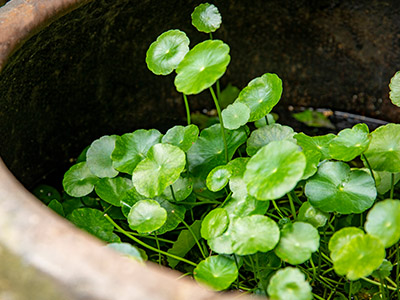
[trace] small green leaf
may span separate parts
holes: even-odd
[[[391,123],[386,125],[378,127],[376,130],[371,133],[372,139],[368,149],[364,154],[366,157],[372,169],[378,171],[385,171],[395,173],[400,172],[400,124],[393,124]]]
[[[240,93],[237,101],[241,102],[245,104],[249,107],[251,111],[249,122],[255,121],[267,115],[278,102],[280,99],[283,90],[282,86],[282,82],[280,78],[275,74],[267,73],[259,77],[258,77],[249,82],[249,83]]]
[[[342,162],[326,162],[320,165],[317,173],[307,181],[305,188],[305,193],[308,199],[313,206],[325,212],[336,212],[344,214],[361,213],[372,206],[377,194],[374,181],[370,174],[362,170],[351,170],[349,166]]]
[[[336,231],[329,241],[328,247],[330,252],[331,252],[331,257],[334,261],[336,258],[346,246],[348,242],[352,239],[357,236],[363,236],[364,232],[360,229],[355,227],[346,227],[344,228],[343,228],[338,231]]]
[[[386,277],[390,276],[390,274],[393,268],[393,266],[389,260],[384,259],[382,263],[379,268],[375,270],[372,274],[372,276],[376,278],[381,280],[385,278]]]
[[[221,165],[223,166],[218,166],[211,170],[211,171],[208,175],[206,181],[207,188],[211,191],[215,192],[219,191],[225,187],[228,184],[232,171],[229,165]]]
[[[189,177],[179,177],[172,185],[172,189],[171,191],[171,186],[169,186],[164,190],[163,195],[165,197],[170,201],[182,201],[186,199],[192,193],[193,189],[193,180]],[[173,189],[173,193],[172,195],[172,191]]]
[[[400,71],[399,71],[395,73],[395,75],[391,78],[389,86],[390,90],[389,97],[393,104],[400,107]]]
[[[323,127],[333,129],[335,129],[335,127],[327,117],[322,113],[317,111],[309,110],[305,110],[305,111],[298,113],[294,113],[293,116],[295,119],[311,127]]]
[[[298,220],[304,222],[310,223],[312,225],[316,228],[321,227],[325,225],[329,217],[329,214],[321,211],[317,209],[310,204],[311,203],[307,201],[302,204],[299,210],[298,216]]]
[[[93,191],[95,185],[99,179],[98,177],[91,173],[91,172],[87,166],[86,162],[82,162],[72,166],[65,174],[63,180],[63,188],[67,194],[73,197],[81,197],[87,195]]]
[[[373,207],[368,213],[366,222],[365,227],[366,232],[376,237],[381,240],[382,244],[387,248],[393,245],[400,240],[400,201],[398,200],[386,199],[386,200],[376,203]]]
[[[312,290],[310,285],[305,279],[305,275],[299,270],[295,268],[291,267],[287,267],[279,270],[271,277],[267,291],[271,300],[309,300],[313,299]]]
[[[177,75],[175,79],[175,86],[178,91],[188,95],[193,94],[197,94],[210,87],[224,74],[230,61],[229,50],[229,46],[219,40],[207,40],[198,44],[188,52],[176,70]]]
[[[197,266],[193,271],[194,277],[197,281],[206,285],[212,288],[217,291],[227,289],[238,276],[238,270],[234,261],[231,259],[224,256],[219,255],[217,256],[211,256],[204,260],[200,262]]]
[[[35,196],[45,204],[47,205],[48,204],[53,200],[61,201],[61,196],[57,189],[51,186],[45,184],[41,184],[37,186],[36,186],[32,192]]]
[[[100,198],[108,203],[118,207],[122,205],[120,202],[124,193],[132,187],[132,183],[129,179],[121,177],[114,178],[103,178],[98,181],[95,186],[95,190],[97,194]]]
[[[271,125],[267,125],[258,129],[254,130],[247,141],[247,146],[246,151],[249,156],[253,156],[259,149],[273,141],[277,141],[286,140],[296,143],[296,141],[293,137],[295,133],[291,127],[287,126],[283,126],[279,124],[273,124]]]
[[[128,220],[130,227],[134,230],[136,230],[140,233],[147,233],[152,232],[156,230],[162,226],[165,222],[167,218],[167,213],[165,209],[161,207],[157,201],[151,200],[141,200],[132,206],[132,207],[128,216]]]
[[[175,126],[168,130],[162,139],[162,143],[172,144],[180,148],[185,152],[187,152],[191,146],[195,143],[197,139],[199,134],[199,128],[195,125],[192,124],[187,126]]]
[[[275,249],[275,254],[279,257],[284,261],[294,265],[303,263],[309,259],[310,259],[312,253],[318,250],[319,246],[319,242],[320,238],[317,229],[309,223],[299,222],[289,223],[284,226],[281,231],[281,237],[279,243]]]
[[[170,30],[165,32],[158,37],[156,41],[151,44],[146,54],[146,62],[148,67],[154,74],[159,75],[168,75],[176,69],[179,64],[183,59],[189,50],[189,40],[185,33],[179,30]]]
[[[275,221],[266,216],[260,215],[253,215],[240,218],[238,218],[233,222],[231,235],[233,243],[232,244],[234,253],[241,255],[246,255],[253,254],[259,251],[262,252],[266,252],[272,250],[278,243],[280,234],[279,232],[279,228]]]
[[[204,3],[197,6],[194,10],[191,16],[193,25],[197,30],[201,32],[208,33],[215,32],[220,26],[222,22],[222,19],[217,7],[212,4]]]
[[[157,130],[153,129],[149,130],[140,129],[132,133],[128,133],[116,138],[115,148],[112,153],[111,157],[113,161],[113,167],[117,170],[125,173],[132,174],[137,164],[145,158],[149,149],[154,145],[160,142],[162,134]]]
[[[242,217],[259,214],[262,215],[266,213],[268,209],[270,201],[260,201],[251,196],[241,197],[234,197],[232,196],[226,203],[223,208],[226,210],[231,218],[236,217]]]
[[[118,236],[113,233],[114,227],[104,216],[103,212],[99,210],[90,208],[79,208],[74,210],[71,214],[67,216],[67,219],[73,223],[78,227],[99,238],[107,242],[119,242],[120,240]]]
[[[137,165],[132,175],[132,181],[137,191],[144,196],[151,198],[155,196],[161,195],[165,188],[174,183],[178,179],[186,164],[186,157],[184,152],[179,148],[175,146],[167,144],[156,144],[147,152],[147,157]]]
[[[293,189],[302,177],[306,164],[306,160],[304,154],[299,151],[299,147],[295,144],[286,140],[281,141],[274,141],[263,147],[251,158],[247,164],[244,179],[246,183],[249,194],[260,200],[265,200],[276,199],[281,197]]]
[[[52,199],[48,205],[48,207],[58,214],[63,217],[65,217],[65,215],[64,211],[63,206],[58,200],[54,199],[53,200]]]
[[[118,175],[118,171],[113,168],[113,163],[111,157],[111,155],[114,149],[117,136],[104,136],[99,139],[95,140],[90,146],[87,152],[87,165],[91,172],[95,175],[101,178],[107,177],[111,178]]]
[[[236,101],[232,104],[228,105],[223,111],[222,109],[222,120],[223,118],[225,128],[232,130],[236,129],[246,124],[249,119],[250,115],[250,111],[249,107],[245,104]]]
[[[207,239],[215,238],[223,234],[226,230],[229,224],[229,219],[227,211],[223,208],[216,208],[208,213],[205,217],[202,222],[201,231],[201,235],[204,239],[209,240]]]
[[[329,145],[329,153],[332,158],[337,160],[348,161],[352,160],[364,152],[368,148],[371,138],[369,134],[369,130],[366,124],[362,123],[357,124],[350,129],[348,128],[341,131],[338,134],[334,139],[332,139]]]
[[[111,243],[106,246],[111,249],[112,249],[129,258],[136,260],[140,262],[143,262],[143,259],[141,253],[138,248],[128,243]]]

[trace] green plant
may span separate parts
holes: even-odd
[[[216,290],[234,289],[283,300],[294,299],[393,299],[400,296],[399,275],[400,201],[395,199],[395,186],[400,177],[400,125],[390,123],[371,132],[364,123],[338,133],[312,137],[276,123],[270,112],[280,99],[282,92],[282,82],[276,74],[267,73],[250,81],[239,93],[230,87],[221,93],[218,80],[225,72],[230,61],[229,46],[222,41],[213,39],[212,34],[221,25],[221,17],[216,6],[206,3],[196,7],[192,15],[192,23],[198,30],[209,34],[211,38],[189,49],[189,39],[183,31],[171,30],[161,34],[148,50],[146,60],[149,69],[156,74],[164,76],[176,71],[175,86],[182,93],[187,115],[187,126],[176,125],[163,134],[156,129],[146,130],[141,129],[119,136],[104,136],[93,142],[65,174],[63,182],[65,195],[49,198],[42,185],[37,192],[51,207],[77,225],[109,243],[111,247],[139,260],[150,260],[177,269]],[[197,94],[209,90],[220,121],[201,130],[191,122],[188,95]],[[391,100],[399,104],[398,73],[391,82]],[[219,98],[233,95],[233,101],[221,110]],[[132,245],[121,242],[130,240]]]

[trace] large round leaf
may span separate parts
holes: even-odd
[[[238,270],[235,261],[231,259],[224,256],[219,255],[217,256],[211,256],[204,260],[200,262],[197,266],[193,271],[194,277],[197,281],[206,285],[216,290],[223,290],[228,288],[231,284],[237,278],[238,274]]]
[[[228,105],[223,111],[222,109],[222,120],[223,118],[225,128],[232,130],[236,129],[246,124],[249,119],[250,115],[250,110],[248,106],[247,105],[237,101],[232,104]]]
[[[295,144],[286,140],[281,141],[274,141],[263,147],[251,158],[247,164],[244,179],[246,183],[249,194],[260,200],[267,200],[279,198],[291,191],[302,177],[306,164],[306,160],[304,154],[299,151],[299,147]]]
[[[386,248],[391,246],[395,244],[400,238],[400,201],[398,200],[387,199],[383,201],[376,203],[373,208],[369,211],[367,216],[367,220],[365,224],[365,228],[366,232],[380,239],[383,244]]]
[[[184,152],[188,151],[190,147],[194,144],[197,139],[199,134],[199,128],[195,125],[192,124],[184,127],[180,125],[175,126],[168,130],[162,139],[162,143],[166,143],[171,144],[177,146],[183,150]]]
[[[90,146],[87,151],[86,155],[87,159],[87,165],[91,172],[95,175],[101,178],[107,177],[111,178],[118,175],[118,171],[113,168],[113,163],[111,157],[111,155],[114,149],[117,136],[104,136],[99,139],[95,140]]]
[[[313,299],[312,290],[310,285],[305,279],[305,275],[299,270],[295,268],[291,267],[287,267],[279,270],[271,277],[268,287],[267,291],[269,296],[271,300],[309,300]]]
[[[121,177],[117,177],[115,178],[102,178],[96,183],[95,190],[97,194],[100,198],[108,203],[118,207],[122,205],[120,202],[124,194],[132,187],[132,183],[129,179]]]
[[[312,225],[317,228],[325,225],[329,217],[329,214],[321,211],[317,209],[310,204],[311,203],[307,201],[302,204],[299,210],[298,216],[298,220],[301,221],[309,223]]]
[[[184,152],[179,148],[175,146],[167,144],[156,144],[149,150],[145,159],[138,164],[133,173],[132,177],[132,181],[137,191],[144,196],[151,198],[158,195],[161,195],[165,188],[174,183],[178,179],[186,164],[186,157]]]
[[[73,197],[82,197],[92,192],[96,183],[100,179],[92,173],[87,166],[86,162],[82,162],[72,166],[64,175],[63,182],[63,188],[67,194]]]
[[[229,217],[227,211],[223,208],[216,208],[208,213],[202,222],[201,229],[201,236],[206,240],[217,237],[223,234],[227,228],[229,224]]]
[[[352,160],[364,152],[368,148],[371,138],[369,134],[369,130],[366,124],[362,123],[357,124],[350,129],[348,128],[341,131],[338,134],[329,144],[329,153],[332,158],[337,160],[348,161]]]
[[[220,124],[216,124],[201,131],[200,136],[193,146],[188,150],[187,154],[189,169],[191,173],[196,174],[196,176],[201,177],[205,179],[211,170],[215,167],[221,165],[226,164],[223,139],[222,140]],[[231,159],[238,147],[244,143],[247,137],[245,129],[243,127],[233,131],[225,130],[226,138],[228,146],[228,159]]]
[[[398,71],[391,79],[389,86],[390,90],[389,97],[393,104],[400,107],[400,71]]]
[[[271,125],[267,125],[258,129],[254,130],[247,141],[247,146],[246,150],[248,155],[251,156],[255,154],[260,148],[268,144],[273,141],[288,140],[296,144],[296,140],[293,137],[295,133],[291,127],[287,126],[283,126],[275,123]]]
[[[224,74],[230,61],[229,50],[229,46],[219,40],[207,40],[198,44],[188,52],[176,70],[177,75],[175,79],[175,85],[178,91],[187,94],[197,94],[210,87]]]
[[[233,252],[239,255],[246,255],[253,254],[259,251],[262,252],[266,252],[272,250],[278,243],[280,234],[279,232],[279,228],[275,221],[266,216],[260,215],[252,215],[236,219],[233,224],[231,233],[232,239]]]
[[[289,223],[284,226],[281,231],[281,237],[279,243],[275,249],[275,254],[279,257],[284,261],[294,265],[302,263],[310,259],[312,253],[318,250],[319,246],[319,242],[320,238],[317,229],[309,223],[299,222]]]
[[[344,214],[361,213],[372,206],[377,194],[374,181],[370,174],[362,170],[351,170],[349,166],[342,162],[324,162],[319,168],[317,173],[307,181],[305,188],[305,193],[312,205],[326,212],[336,212]]]
[[[283,90],[282,85],[282,80],[275,74],[267,73],[259,77],[258,77],[249,82],[249,83],[240,93],[237,101],[241,102],[247,105],[251,109],[249,122],[255,121],[263,117],[271,111],[273,107],[277,104],[280,99]]]
[[[198,31],[208,33],[215,32],[220,26],[222,19],[217,7],[212,4],[204,3],[197,6],[194,10],[191,16],[192,20],[192,24],[196,27]]]
[[[156,41],[151,44],[146,54],[146,62],[149,69],[154,73],[158,75],[167,75],[171,73],[179,64],[185,56],[189,50],[189,40],[185,33],[179,30],[170,30],[165,32],[158,37]]]
[[[372,139],[368,149],[365,153],[364,153],[372,169],[378,171],[386,171],[394,173],[400,172],[400,124],[393,124],[391,123],[380,127],[371,133]]]
[[[366,233],[365,235],[357,235],[344,245],[340,252],[335,257],[333,261],[333,267],[337,274],[344,275],[350,280],[356,280],[362,277],[368,276],[381,265],[385,257],[385,250],[383,245],[379,239]]]
[[[339,256],[342,251],[350,240],[357,236],[363,236],[364,232],[360,229],[355,227],[345,227],[334,233],[334,234],[329,241],[328,247],[330,252],[331,252],[331,257],[334,261],[338,255]]]
[[[134,205],[132,207],[129,214],[127,219],[130,226],[133,230],[136,230],[140,233],[148,233],[156,230],[162,226],[165,222],[167,218],[167,213],[165,209],[161,207],[159,203],[153,200],[140,200]]]
[[[137,164],[145,158],[148,151],[152,146],[160,142],[161,137],[161,133],[157,130],[153,129],[149,130],[139,129],[132,133],[128,133],[116,138],[115,148],[112,153],[111,157],[113,161],[113,167],[117,170],[125,173],[132,174]]]

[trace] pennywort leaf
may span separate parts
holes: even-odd
[[[132,187],[132,183],[129,179],[121,177],[117,177],[115,178],[102,178],[96,183],[95,190],[98,196],[103,200],[112,205],[117,206],[121,206],[120,202],[124,193]]]
[[[171,128],[166,133],[162,138],[162,143],[165,143],[177,146],[178,147],[185,152],[187,152],[191,146],[195,143],[198,137],[199,131],[198,127],[192,124],[191,125],[185,126],[178,125]]]
[[[198,31],[208,33],[215,32],[220,26],[222,22],[222,19],[217,7],[212,4],[204,3],[197,6],[194,10],[191,16],[193,26],[195,26]]]
[[[250,109],[247,105],[237,101],[232,104],[228,105],[223,111],[222,109],[222,117],[224,121],[224,124],[225,128],[232,130],[236,129],[246,124],[248,121],[250,117]]]
[[[72,166],[65,174],[63,180],[63,187],[67,194],[74,197],[82,197],[89,194],[93,191],[95,185],[99,179],[98,177],[91,173],[91,172],[87,166],[86,162],[82,162]]]
[[[399,71],[395,73],[395,75],[391,78],[389,86],[390,90],[389,97],[393,104],[400,107],[400,71]]]
[[[229,217],[227,211],[223,208],[216,208],[207,214],[205,218],[203,219],[201,229],[201,235],[204,239],[209,240],[207,239],[215,238],[223,234],[226,230],[229,224]]]
[[[132,207],[128,216],[128,220],[130,227],[134,230],[136,230],[140,233],[148,233],[156,230],[162,226],[165,222],[167,218],[167,213],[164,208],[160,207],[159,203],[153,200],[149,199],[150,200],[141,200],[136,203]]]
[[[114,136],[104,136],[94,141],[90,146],[87,151],[86,157],[87,165],[91,172],[95,175],[101,178],[107,177],[111,178],[118,175],[118,171],[113,168],[113,163],[111,157],[111,155],[115,147],[115,143],[117,136],[113,135]]]

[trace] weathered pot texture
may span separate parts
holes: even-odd
[[[76,0],[10,0],[0,11],[0,156],[0,299],[224,299],[230,297],[205,290],[189,280],[176,280],[176,273],[163,268],[132,263],[104,248],[102,244],[77,229],[51,212],[27,191],[45,177],[61,183],[60,174],[66,170],[70,158],[77,156],[82,148],[101,135],[128,132],[138,128],[156,127],[161,130],[183,120],[184,112],[181,97],[174,89],[172,76],[158,77],[147,70],[144,60],[147,47],[162,32],[176,27],[188,33],[192,46],[206,37],[195,31],[190,21],[190,13],[200,1]],[[344,3],[340,1],[243,1],[217,1],[224,23],[214,36],[230,44],[232,61],[221,84],[231,83],[242,88],[253,78],[267,72],[277,73],[284,81],[283,99],[277,110],[284,121],[288,105],[323,107],[394,121],[398,120],[399,110],[393,108],[387,96],[390,77],[400,68],[400,29],[399,8],[395,1],[370,1],[364,4]],[[212,103],[205,94],[189,98],[193,110],[211,107]]]

